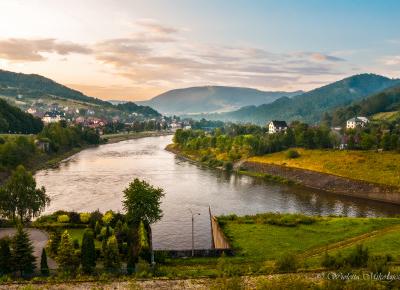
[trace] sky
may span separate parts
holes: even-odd
[[[168,90],[193,86],[216,85],[250,87],[262,90],[277,91],[309,90],[358,73],[377,73],[393,78],[400,78],[400,0],[338,0],[332,1],[318,0],[281,0],[277,1],[261,0],[77,0],[0,0],[0,68],[17,72],[40,74],[92,96],[104,99],[133,100],[146,100]]]

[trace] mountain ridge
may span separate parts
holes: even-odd
[[[187,114],[223,111],[231,111],[244,106],[253,105],[258,105],[271,102],[282,96],[287,96],[291,97],[303,92],[301,91],[288,92],[280,91],[262,91],[257,89],[242,87],[220,86],[197,86],[170,90],[156,96],[149,100],[136,102],[137,104],[148,105],[163,113],[170,114]]]
[[[379,75],[366,73],[351,76],[291,98],[280,98],[271,103],[257,106],[244,107],[232,112],[227,113],[203,115],[201,117],[208,118],[214,120],[232,121],[262,123],[275,119],[290,121],[298,120],[310,123],[316,123],[320,121],[323,113],[338,107],[350,104],[354,101],[360,100],[395,85],[400,83],[400,79],[392,79]]]

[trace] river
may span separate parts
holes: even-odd
[[[209,248],[211,243],[208,209],[209,205],[214,215],[235,213],[239,215],[266,212],[299,212],[312,215],[377,216],[388,216],[398,214],[400,207],[398,206],[309,190],[298,187],[267,183],[255,178],[233,174],[206,168],[180,158],[164,150],[165,146],[171,142],[172,136],[162,136],[123,141],[118,143],[102,145],[94,148],[86,149],[62,162],[58,168],[48,169],[37,172],[36,177],[38,185],[46,187],[47,192],[51,198],[51,204],[46,210],[46,214],[61,209],[82,212],[97,210],[104,211],[110,210],[122,211],[122,192],[135,177],[143,179],[155,186],[163,188],[166,194],[162,202],[163,216],[162,220],[153,226],[153,240],[155,249],[191,249],[191,215],[189,210],[201,214],[194,217],[195,248]]]

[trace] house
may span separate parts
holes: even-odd
[[[271,134],[277,133],[279,132],[286,131],[288,127],[286,122],[285,121],[281,121],[273,120],[268,125],[268,133]]]
[[[352,118],[348,120],[347,120],[346,124],[346,128],[349,129],[354,129],[358,127],[365,127],[369,122],[368,118],[360,116],[355,116],[357,117]]]
[[[62,120],[65,120],[64,115],[64,114],[57,111],[53,111],[49,112],[46,112],[42,118],[42,121],[47,124],[52,123],[58,122]]]

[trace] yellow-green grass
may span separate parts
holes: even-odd
[[[370,255],[378,255],[382,256],[391,255],[395,261],[398,261],[400,256],[400,230],[395,230],[382,233],[358,242],[356,242],[346,247],[339,248],[326,251],[316,256],[306,259],[305,263],[310,267],[319,267],[326,252],[330,255],[336,255],[340,252],[343,256],[347,256],[350,252],[354,250],[356,246],[361,244],[364,247],[368,248]]]
[[[390,112],[384,112],[378,113],[372,116],[372,120],[376,120],[383,121],[381,120],[388,121],[393,121],[400,117],[400,111],[394,111]]]
[[[275,260],[286,253],[301,254],[313,249],[322,247],[344,240],[377,230],[400,224],[400,218],[349,218],[327,217],[325,218],[320,218],[315,222],[311,224],[300,224],[294,227],[282,226],[258,223],[255,219],[254,223],[235,221],[227,221],[223,226],[224,231],[231,241],[231,244],[246,261]]]
[[[261,156],[252,157],[248,159],[249,161],[263,163],[282,165],[291,167],[311,170],[340,176],[353,179],[382,184],[400,187],[400,154],[392,151],[380,152],[371,151],[323,150],[308,150],[300,148],[296,150],[300,153],[300,157],[291,159],[287,157],[287,151],[280,152]]]

